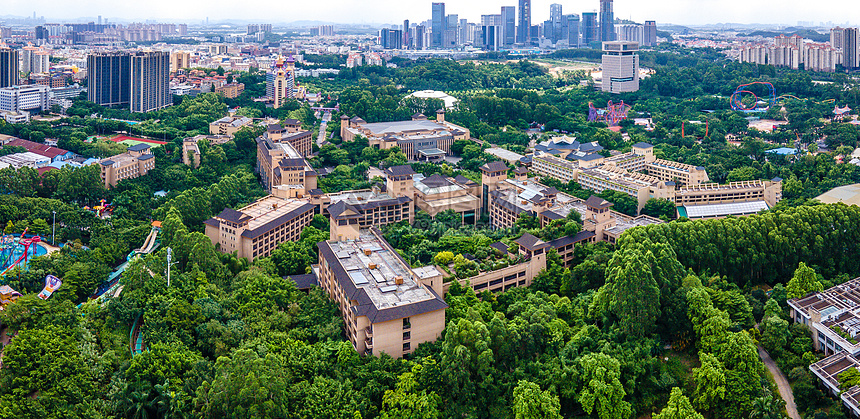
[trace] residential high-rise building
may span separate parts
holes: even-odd
[[[130,55],[130,111],[135,112],[148,112],[160,109],[172,105],[172,97],[169,87],[170,53],[165,51],[138,51]]]
[[[582,13],[581,29],[582,27],[582,44],[588,46],[594,42],[600,41],[599,36],[599,31],[597,21],[597,13],[591,12]]]
[[[403,45],[402,44],[403,38],[402,31],[398,29],[382,29],[379,31],[378,38],[379,44],[385,49],[402,49]]]
[[[531,0],[519,0],[519,18],[517,30],[517,37],[516,39],[518,43],[526,44],[531,42],[530,35],[532,30],[531,17]]]
[[[517,42],[516,35],[516,7],[510,6],[503,6],[501,9],[500,19],[501,31],[501,38],[500,42],[502,46],[510,46]]]
[[[644,41],[642,46],[648,46],[648,47],[657,45],[657,38],[656,33],[657,29],[655,21],[645,21],[644,28]]]
[[[38,40],[43,40],[47,41],[49,38],[49,33],[45,26],[40,25],[35,27],[35,38]]]
[[[830,29],[830,46],[836,49],[840,51],[843,47],[844,28],[838,27],[839,26]]]
[[[858,28],[845,28],[843,32],[842,64],[844,68],[851,69],[860,67],[860,48],[858,48]]]
[[[636,42],[643,46],[645,39],[644,25],[632,24],[623,24],[615,26],[616,32],[616,39],[619,41],[627,41]]]
[[[102,106],[113,107],[126,107],[130,105],[130,57],[128,53],[122,52],[93,53],[87,57],[87,77],[88,87],[87,92],[88,100]]]
[[[7,87],[17,85],[19,76],[19,55],[18,51],[10,48],[0,47],[0,87]]]
[[[614,17],[613,4],[613,0],[600,0],[600,30],[601,36],[600,40],[604,42],[615,40]]]
[[[48,53],[40,48],[31,46],[28,46],[21,49],[21,66],[20,71],[27,74],[32,73],[48,72],[50,66],[50,62]]]
[[[638,43],[626,41],[613,41],[609,42],[603,42],[602,73],[602,91],[612,93],[634,92],[639,90],[639,57],[637,53],[639,49]]]
[[[447,18],[445,12],[445,3],[439,2],[433,2],[432,7],[431,42],[431,47],[440,48],[444,46],[445,36],[447,29]]]
[[[178,35],[181,36],[187,36],[188,34],[188,28],[187,24],[179,24],[178,27]]]
[[[190,68],[190,53],[185,51],[176,51],[171,54],[170,70],[174,72],[183,69]]]

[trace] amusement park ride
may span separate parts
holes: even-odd
[[[619,123],[627,118],[627,113],[632,107],[626,104],[622,101],[615,105],[610,99],[607,108],[596,108],[592,102],[589,102],[589,109],[588,122],[603,122],[610,126],[618,126]]]
[[[800,101],[805,101],[805,100],[792,95],[785,94],[777,97],[774,86],[768,82],[753,82],[738,86],[730,99],[731,108],[736,111],[740,111],[749,113],[756,112],[766,112],[771,106],[782,103],[787,99],[794,99]],[[753,86],[764,86],[766,89],[766,96],[759,97],[758,95],[750,90]],[[745,104],[743,99],[750,96],[754,99],[751,105]],[[817,103],[834,103],[836,99],[830,99]]]

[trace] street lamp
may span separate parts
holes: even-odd
[[[172,248],[168,247],[167,250],[167,285],[169,288],[170,284],[170,268],[172,264],[175,264],[179,262],[172,262]]]
[[[52,229],[52,245],[55,245],[55,233],[56,215],[56,211],[52,211],[53,216]]]

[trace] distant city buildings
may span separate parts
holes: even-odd
[[[312,36],[327,37],[331,37],[335,35],[335,31],[333,25],[323,25],[315,27],[310,29],[310,35]]]
[[[845,50],[841,51],[825,43],[806,43],[802,37],[797,35],[789,37],[782,35],[773,38],[772,43],[741,46],[738,56],[740,62],[752,63],[797,69],[802,68],[813,71],[830,72],[836,71],[836,65],[842,63],[843,67],[851,68],[852,62],[843,62],[842,59],[850,59],[851,42],[843,42],[842,38],[831,33],[831,40],[841,43],[849,48],[849,55],[845,55]],[[851,30],[841,30],[838,35],[846,33],[850,35]]]

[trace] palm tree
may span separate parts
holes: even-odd
[[[784,419],[782,403],[774,398],[768,389],[765,388],[763,396],[755,399],[753,402],[752,408],[750,414],[750,419]]]
[[[126,416],[135,419],[148,419],[151,410],[154,406],[155,402],[151,397],[151,392],[148,383],[143,383],[139,382],[133,386],[127,384],[122,402]]]

